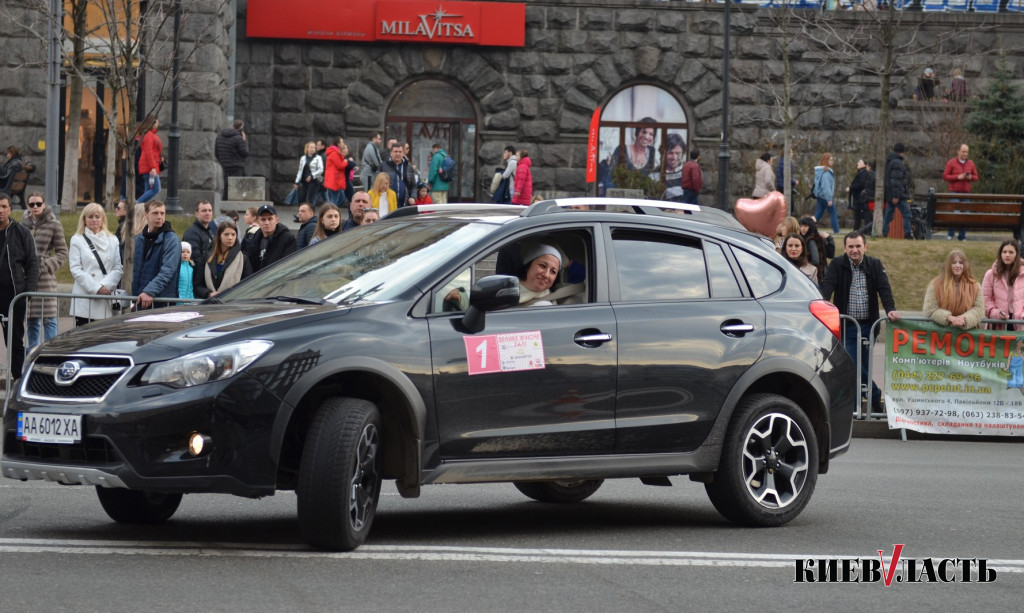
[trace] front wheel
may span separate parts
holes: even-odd
[[[117,488],[107,488],[96,486],[97,495],[104,510],[111,519],[120,523],[139,524],[152,524],[161,523],[167,520],[176,512],[182,499],[182,494],[167,494]]]
[[[728,519],[740,525],[753,526],[780,526],[795,518],[807,504],[815,487],[818,470],[818,444],[812,425],[806,414],[792,400],[773,394],[756,394],[743,399],[734,414],[723,449],[718,470],[712,482],[706,485],[706,490],[715,508]]]
[[[572,503],[581,502],[596,492],[603,483],[603,480],[575,480],[571,481],[529,482],[513,482],[514,486],[522,493],[535,501],[550,503]]]
[[[381,418],[377,406],[365,400],[348,398],[328,398],[321,405],[310,424],[302,457],[297,491],[299,524],[303,537],[312,546],[330,550],[351,551],[366,541],[373,521],[380,493],[383,471]]]

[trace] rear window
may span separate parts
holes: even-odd
[[[759,298],[769,295],[779,290],[783,284],[784,276],[782,272],[769,262],[741,249],[734,249],[734,253],[742,269],[747,282],[754,297]]]

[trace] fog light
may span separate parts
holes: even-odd
[[[192,433],[189,438],[188,448],[191,455],[196,456],[200,455],[212,442],[212,439],[208,436],[197,433]]]

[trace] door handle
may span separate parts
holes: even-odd
[[[733,320],[733,321],[723,323],[720,327],[721,331],[728,336],[737,337],[741,337],[750,332],[754,331],[754,325]]]
[[[598,330],[584,330],[574,334],[574,342],[582,346],[593,348],[597,347],[604,343],[611,341],[613,338],[612,334],[602,332]]]

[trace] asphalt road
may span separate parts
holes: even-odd
[[[867,611],[896,606],[911,609],[1017,610],[1024,583],[1020,466],[1024,466],[1024,445],[1016,443],[856,440],[850,453],[838,459],[822,478],[807,510],[789,526],[773,529],[739,529],[722,520],[707,500],[702,486],[679,477],[672,488],[642,486],[637,480],[607,482],[588,502],[557,507],[528,501],[509,484],[425,487],[420,499],[404,500],[387,486],[369,543],[352,554],[321,553],[302,545],[295,519],[295,498],[289,492],[258,501],[222,496],[188,496],[170,523],[155,527],[121,526],[107,520],[91,488],[0,480],[0,611],[128,611],[176,609],[214,611],[730,611],[759,609],[794,611]],[[914,559],[919,577],[926,559],[982,558],[997,572],[993,582],[947,583],[795,583],[796,560],[854,558],[890,561],[896,544],[904,544],[897,574],[906,574],[906,559]]]

